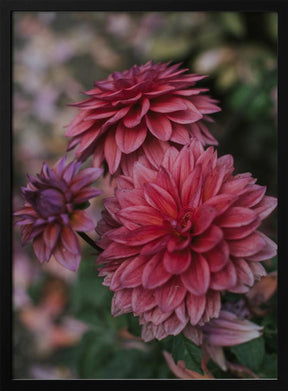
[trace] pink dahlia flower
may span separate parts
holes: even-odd
[[[100,195],[100,191],[89,186],[102,174],[103,170],[98,168],[86,168],[77,173],[80,163],[71,162],[65,166],[66,158],[64,157],[56,163],[52,170],[44,163],[41,171],[36,178],[29,175],[29,181],[26,188],[22,188],[22,194],[25,201],[24,207],[13,214],[19,219],[16,223],[21,229],[23,246],[29,241],[33,241],[33,248],[36,256],[40,262],[48,261],[53,254],[55,259],[63,266],[71,270],[77,270],[81,259],[80,243],[76,234],[74,231],[90,231],[94,229],[94,223],[82,209],[90,198]]]
[[[114,72],[106,80],[95,82],[95,87],[85,93],[90,97],[82,102],[73,104],[81,110],[68,127],[65,135],[72,138],[67,149],[71,149],[78,145],[76,157],[83,161],[90,155],[94,155],[93,165],[98,166],[104,161],[108,164],[109,172],[113,175],[129,157],[129,161],[137,159],[138,155],[145,154],[153,163],[153,154],[157,154],[159,149],[165,149],[168,142],[183,145],[189,142],[191,135],[204,144],[217,145],[217,142],[207,129],[202,120],[211,120],[208,115],[221,110],[209,96],[200,94],[208,90],[203,88],[195,88],[195,83],[205,77],[194,74],[184,74],[188,69],[178,69],[181,64],[160,63],[154,64],[150,61],[144,65],[139,66],[135,65],[130,69],[123,72]]]
[[[192,325],[202,324],[219,315],[220,309],[220,292],[225,290],[238,293],[247,292],[254,282],[265,271],[260,262],[276,255],[276,244],[257,229],[264,218],[269,215],[276,206],[276,198],[264,195],[266,187],[255,184],[256,180],[248,173],[233,175],[233,159],[230,154],[217,158],[217,153],[212,146],[205,151],[200,142],[194,140],[179,151],[174,147],[169,147],[158,169],[151,167],[144,156],[134,165],[131,176],[123,175],[118,176],[115,197],[105,200],[103,218],[96,228],[101,237],[99,244],[104,250],[96,262],[102,265],[100,275],[105,276],[104,283],[115,293],[112,305],[112,314],[117,315],[131,311],[140,317],[143,339],[147,341],[154,338],[161,339],[170,334],[176,335],[181,332],[188,323]]]
[[[246,319],[244,319],[231,312],[225,310],[221,310],[218,318],[211,320],[202,327],[191,327],[191,324],[183,330],[184,335],[198,345],[202,345],[203,349],[212,360],[217,363],[222,370],[227,371],[227,365],[223,349],[226,346],[235,346],[252,340],[261,336],[263,327],[256,324]]]

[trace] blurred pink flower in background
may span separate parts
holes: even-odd
[[[112,304],[112,312],[114,316],[129,312],[139,315],[142,327],[142,337],[146,342],[154,338],[163,339],[169,334],[177,335],[188,325],[201,325],[220,314],[220,292],[226,290],[237,293],[246,293],[257,279],[266,273],[260,262],[271,258],[276,254],[277,245],[265,235],[257,230],[262,220],[270,214],[276,206],[278,200],[265,194],[266,187],[255,184],[256,180],[248,173],[233,175],[233,159],[230,154],[218,158],[212,146],[205,150],[199,141],[193,140],[179,151],[174,147],[170,147],[164,155],[160,166],[155,170],[144,155],[130,170],[131,175],[121,175],[116,179],[117,184],[115,196],[104,200],[103,218],[98,224],[96,230],[101,236],[99,244],[104,250],[96,261],[100,266],[100,275],[105,277],[103,284],[115,292]]]
[[[95,82],[95,87],[84,93],[90,97],[86,100],[73,104],[81,110],[69,125],[65,135],[72,138],[68,147],[68,151],[77,146],[76,157],[83,161],[93,154],[93,166],[99,166],[104,160],[108,165],[109,171],[112,175],[129,159],[129,164],[137,159],[140,154],[145,154],[152,164],[154,162],[151,156],[168,147],[167,141],[182,145],[187,144],[191,136],[201,141],[203,145],[209,144],[216,145],[217,141],[208,131],[202,120],[211,120],[208,115],[221,110],[208,95],[202,95],[207,89],[194,87],[196,82],[206,77],[193,74],[184,74],[187,70],[186,68],[178,69],[181,64],[159,63],[154,64],[150,61],[144,65],[139,66],[135,65],[130,69],[123,72],[114,72],[105,80]]]
[[[27,186],[22,188],[22,194],[25,201],[24,207],[13,214],[18,218],[15,224],[20,226],[23,245],[30,241],[33,241],[33,248],[36,256],[40,262],[49,261],[52,254],[60,264],[70,270],[77,270],[81,259],[81,250],[79,241],[75,231],[91,231],[94,227],[94,223],[83,209],[89,199],[100,194],[100,190],[91,187],[90,185],[97,180],[102,173],[102,169],[98,168],[86,168],[77,173],[81,163],[70,162],[66,166],[66,156],[56,163],[53,169],[49,168],[46,163],[43,163],[42,169],[37,178],[30,176]]]

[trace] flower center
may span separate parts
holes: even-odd
[[[65,212],[65,198],[63,194],[59,191],[55,189],[44,189],[46,190],[30,191],[26,191],[25,196],[26,200],[31,203],[34,208],[41,216],[46,218],[50,216],[60,215],[61,213]]]

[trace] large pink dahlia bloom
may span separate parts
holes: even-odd
[[[186,144],[192,135],[203,144],[217,145],[217,141],[208,131],[202,119],[212,121],[208,115],[220,110],[215,101],[206,95],[202,95],[207,89],[195,87],[196,82],[205,77],[194,74],[184,74],[188,69],[178,69],[181,64],[160,63],[154,64],[150,61],[144,65],[139,66],[135,65],[130,69],[123,72],[113,72],[106,80],[95,82],[95,87],[85,93],[89,98],[74,105],[81,110],[68,127],[65,135],[72,138],[67,149],[71,149],[78,145],[76,157],[84,161],[89,155],[94,155],[93,166],[99,166],[103,161],[107,162],[110,174],[114,174],[129,157],[129,161],[136,160],[139,155],[146,154],[149,160],[151,155],[166,147],[167,141],[182,145]]]
[[[94,223],[83,209],[89,199],[100,194],[100,190],[91,187],[91,184],[102,174],[103,170],[98,168],[86,168],[77,173],[81,163],[71,162],[65,166],[66,158],[64,157],[51,169],[44,162],[41,171],[37,178],[30,176],[27,186],[22,188],[22,194],[25,201],[24,207],[14,213],[18,220],[15,224],[20,226],[23,245],[30,241],[33,241],[33,248],[36,256],[40,262],[48,261],[53,254],[55,258],[62,266],[74,271],[78,268],[81,258],[80,244],[77,235],[75,231],[84,232],[94,230]]]
[[[169,147],[158,169],[151,167],[145,156],[135,164],[131,176],[121,174],[117,180],[116,196],[105,200],[103,216],[96,229],[101,236],[99,245],[105,249],[97,261],[100,266],[100,275],[105,276],[103,283],[115,292],[112,305],[112,314],[117,315],[131,311],[140,317],[143,339],[147,341],[154,338],[161,339],[170,334],[176,335],[182,331],[187,324],[200,325],[219,315],[221,305],[220,292],[224,290],[243,294],[265,270],[259,262],[273,257],[276,253],[276,245],[264,234],[257,230],[261,222],[276,207],[276,198],[264,195],[266,187],[255,184],[256,180],[248,173],[233,175],[233,159],[230,154],[217,158],[217,153],[212,146],[205,151],[200,142],[194,140],[179,151],[174,147]]]

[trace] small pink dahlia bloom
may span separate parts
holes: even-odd
[[[24,245],[29,241],[33,241],[33,248],[36,256],[41,263],[48,261],[53,254],[58,262],[67,269],[75,271],[78,267],[81,259],[81,255],[80,244],[77,236],[74,231],[81,231],[81,232],[94,230],[94,223],[82,209],[90,198],[100,195],[100,190],[91,187],[90,185],[102,174],[103,170],[98,168],[86,168],[77,173],[81,163],[71,162],[65,166],[66,158],[65,156],[51,169],[44,162],[41,171],[36,177],[28,176],[29,180],[27,187],[22,187],[22,195],[25,201],[24,207],[13,214],[17,217],[16,225],[19,225],[22,233],[22,244]]]
[[[147,341],[154,338],[161,339],[170,334],[176,335],[182,331],[187,324],[195,325],[202,324],[219,315],[221,305],[220,292],[224,290],[239,293],[247,292],[254,282],[263,272],[263,267],[259,262],[273,257],[276,253],[276,244],[265,235],[257,230],[261,222],[276,207],[276,198],[264,195],[266,187],[255,184],[256,180],[248,173],[233,175],[233,159],[230,154],[217,158],[217,153],[212,146],[205,150],[199,141],[193,140],[179,151],[174,147],[169,147],[158,169],[151,167],[144,156],[134,165],[131,176],[121,174],[117,179],[117,185],[114,197],[105,200],[103,216],[96,229],[101,236],[99,244],[104,250],[97,261],[100,266],[100,275],[105,276],[103,283],[115,292],[112,305],[112,314],[116,316],[131,311],[140,317],[142,327],[142,338]]]
[[[178,69],[181,64],[159,63],[154,64],[150,61],[144,65],[139,66],[135,65],[130,69],[123,72],[113,72],[106,80],[95,82],[95,87],[85,93],[90,97],[86,100],[73,104],[81,110],[69,125],[65,135],[72,138],[67,149],[71,149],[78,145],[76,157],[83,161],[90,155],[94,155],[93,166],[99,166],[104,161],[108,164],[109,172],[114,174],[127,158],[136,160],[139,154],[146,154],[149,160],[152,153],[165,148],[168,141],[181,145],[188,143],[191,136],[201,141],[203,145],[217,145],[215,138],[210,134],[202,120],[212,121],[208,115],[221,110],[208,95],[202,95],[207,89],[195,87],[196,82],[206,77],[195,74],[184,74],[188,69]]]

